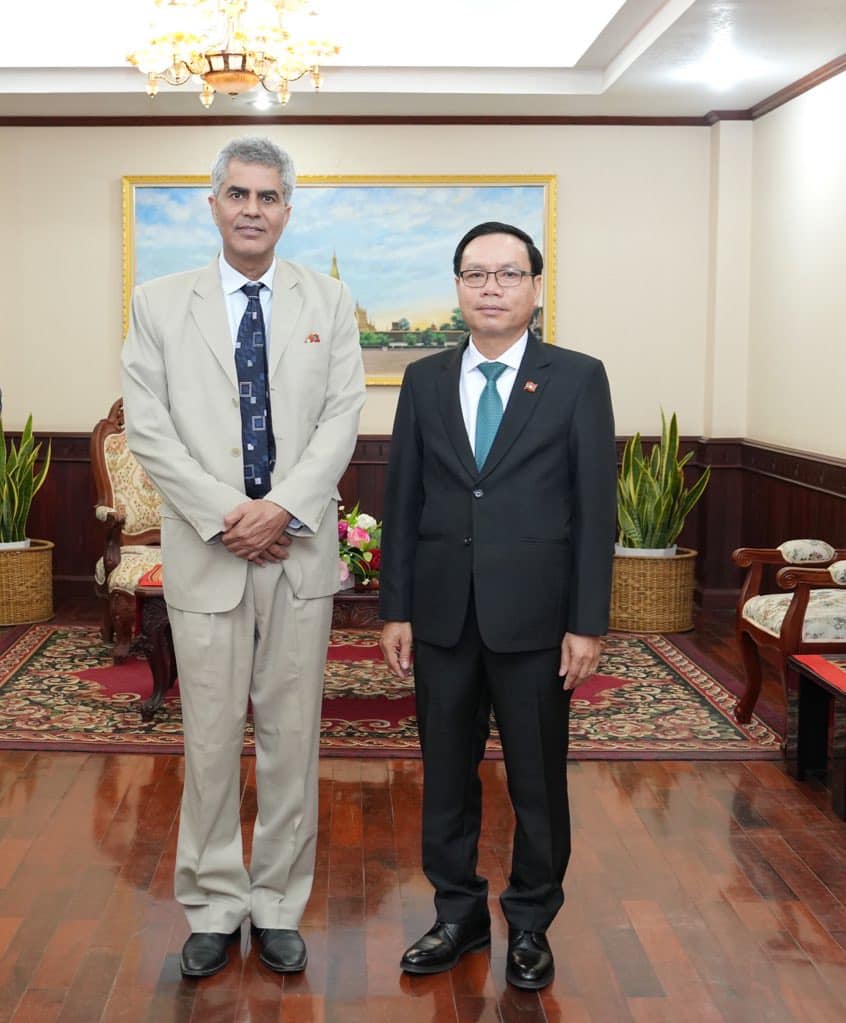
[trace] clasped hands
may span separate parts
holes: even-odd
[[[258,565],[283,561],[290,556],[287,548],[291,543],[291,538],[285,531],[292,519],[291,513],[273,502],[264,499],[246,500],[224,516],[224,531],[221,536],[221,541],[232,554]]]

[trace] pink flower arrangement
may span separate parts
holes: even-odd
[[[371,516],[359,511],[358,502],[355,507],[338,521],[339,556],[339,571],[341,584],[346,583],[352,576],[356,583],[366,587],[378,588],[379,571],[381,563],[381,523]]]

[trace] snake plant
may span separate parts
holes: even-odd
[[[666,549],[674,544],[683,527],[686,518],[704,492],[710,476],[710,467],[706,467],[692,487],[685,488],[684,468],[692,456],[692,451],[679,459],[679,438],[676,413],[668,422],[662,409],[662,439],[653,446],[648,459],[644,454],[640,433],[636,433],[625,445],[617,486],[617,503],[620,547]]]
[[[27,421],[18,445],[11,441],[7,450],[6,441],[2,423],[0,418],[0,544],[26,540],[25,530],[33,498],[44,483],[50,462],[51,450],[49,443],[40,469],[35,470],[42,444],[35,444],[32,429],[32,416]]]

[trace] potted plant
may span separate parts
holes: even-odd
[[[692,629],[694,550],[676,548],[676,541],[690,512],[704,493],[710,476],[710,466],[706,468],[692,486],[686,487],[684,469],[692,456],[691,452],[679,459],[679,437],[676,413],[668,420],[661,410],[662,430],[660,441],[654,445],[648,457],[644,454],[640,433],[636,433],[625,445],[617,485],[617,503],[619,534],[615,550],[611,606],[611,628],[626,631],[674,632]]]
[[[42,621],[52,616],[52,542],[26,537],[26,528],[33,498],[44,483],[49,468],[51,451],[49,443],[39,469],[38,463],[42,445],[34,441],[31,415],[27,420],[18,445],[10,441],[8,447],[0,418],[0,625],[18,624]]]

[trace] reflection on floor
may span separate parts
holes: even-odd
[[[558,965],[554,985],[540,994],[519,992],[504,985],[505,928],[494,896],[506,884],[512,824],[501,762],[484,762],[485,811],[479,870],[490,879],[494,930],[492,951],[466,956],[453,972],[428,978],[402,976],[396,967],[403,947],[431,925],[431,893],[419,866],[420,762],[408,760],[324,760],[321,765],[320,843],[314,891],[302,928],[311,954],[306,974],[281,978],[262,967],[254,950],[235,951],[226,970],[210,980],[189,983],[179,976],[178,953],[188,929],[171,896],[182,759],[172,756],[4,752],[0,755],[0,1020],[96,1021],[328,1021],[374,1023],[473,1020],[621,1023],[642,1021],[831,1022],[846,1016],[846,825],[834,818],[821,785],[794,783],[777,763],[581,762],[570,768],[575,850],[567,878],[567,902],[549,934]],[[737,672],[729,616],[716,615],[700,620],[696,640],[708,656]],[[251,820],[255,811],[254,761],[243,760],[243,817]],[[61,621],[97,621],[97,607],[60,606]],[[779,699],[772,680],[765,695]]]

